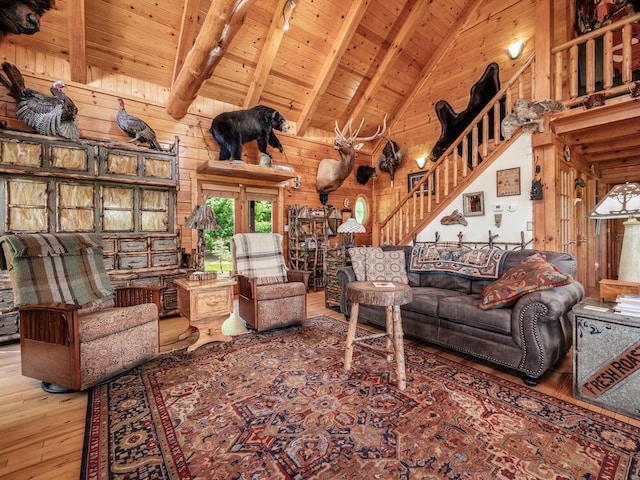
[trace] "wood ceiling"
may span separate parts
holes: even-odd
[[[214,65],[211,76],[196,90],[197,94],[241,109],[260,103],[274,107],[296,125],[298,136],[317,130],[333,132],[335,119],[342,125],[352,118],[366,118],[363,134],[376,127],[386,113],[391,123],[403,115],[465,24],[471,28],[484,18],[518,2],[447,0],[283,0],[88,0],[57,0],[55,8],[44,15],[40,33],[30,37],[9,37],[6,41],[19,43],[29,49],[69,59],[71,81],[82,83],[90,81],[93,67],[150,82],[170,91],[167,103],[180,102],[186,93],[174,87],[186,77],[202,77],[205,72],[182,69],[189,55],[203,55],[195,48],[204,37],[212,45],[219,44],[220,50],[211,54]],[[471,65],[468,72],[449,72],[461,88],[458,98],[447,97],[453,105],[466,101],[472,78],[482,72],[487,61],[483,58],[477,67]],[[209,27],[218,28],[228,20],[237,34],[227,42]],[[504,44],[515,35],[505,31],[504,40],[496,39],[495,52],[484,53],[489,58],[504,54]],[[184,114],[180,107],[169,112],[177,119]],[[290,30],[283,29],[285,17],[290,22]],[[432,103],[423,110],[433,111]],[[236,15],[230,13],[236,6]]]
[[[141,81],[153,83],[164,94],[166,109],[179,120],[195,95],[220,102],[222,109],[246,108],[261,103],[278,109],[295,127],[295,134],[311,138],[331,138],[336,119],[342,126],[350,119],[366,118],[362,133],[373,131],[386,113],[393,135],[400,135],[403,143],[428,145],[437,139],[440,129],[433,106],[438,99],[446,99],[458,112],[466,107],[470,87],[492,60],[500,63],[500,77],[504,83],[520,66],[506,57],[505,46],[517,38],[526,40],[524,59],[533,52],[535,24],[535,0],[143,0],[56,0],[56,7],[44,15],[40,32],[32,36],[8,36],[5,42],[18,44],[47,58],[58,57],[69,63],[69,80],[88,85],[99,72],[116,75],[119,81]],[[566,140],[585,156],[585,160],[611,167],[619,160],[639,162],[640,134],[625,122],[607,130],[606,138],[597,130],[586,127]],[[556,42],[564,41],[570,28],[568,2],[553,2]],[[290,23],[290,30],[283,29],[285,19]],[[614,135],[619,145],[611,149]],[[229,29],[222,33],[222,27],[229,22]]]

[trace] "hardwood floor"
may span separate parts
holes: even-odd
[[[85,392],[65,394],[48,394],[41,389],[38,381],[22,376],[20,365],[20,345],[16,343],[0,346],[0,479],[77,479],[80,471],[85,423],[87,396]],[[571,355],[567,356],[553,371],[546,375],[536,389],[551,395],[608,415],[640,427],[640,421],[573,399],[572,394],[572,372]],[[480,363],[475,359],[437,348],[406,338],[404,342],[421,345],[425,349],[493,374],[519,382],[520,378],[509,372],[497,370],[489,364]],[[162,320],[160,324],[161,344],[173,341],[187,329],[188,321],[180,316]],[[324,314],[332,317],[339,321],[344,321],[344,317],[335,310],[324,308],[324,291],[309,292],[308,301],[308,317]],[[244,321],[229,319],[223,327],[223,333],[233,335],[245,333]],[[196,340],[194,336],[180,344],[184,347]],[[162,347],[164,351],[179,345],[174,345]]]

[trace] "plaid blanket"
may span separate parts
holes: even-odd
[[[282,248],[282,234],[250,233],[233,235],[231,242],[235,273],[257,278],[257,284],[276,283],[282,283],[287,281],[287,273]]]
[[[113,296],[114,292],[104,266],[102,252],[102,240],[98,234],[21,234],[0,236],[0,268],[12,270],[11,275],[13,283],[16,306],[46,303],[70,303],[85,305]]]

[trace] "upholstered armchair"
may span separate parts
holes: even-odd
[[[22,374],[42,381],[42,388],[49,392],[84,390],[155,357],[159,350],[158,324],[161,287],[127,287],[114,290],[104,267],[101,236],[94,234],[21,234],[1,236],[0,268],[9,270],[19,315]]]
[[[237,279],[239,295],[238,301],[240,317],[251,327],[258,331],[263,331],[295,324],[306,318],[306,295],[310,272],[297,270],[289,270],[285,264],[282,248],[282,235],[267,233],[249,233],[247,234],[237,234],[232,237],[231,248],[234,265],[234,273]]]

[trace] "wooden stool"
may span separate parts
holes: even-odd
[[[371,339],[386,336],[386,343],[387,361],[392,361],[395,355],[397,374],[397,385],[400,390],[405,390],[406,386],[405,361],[404,355],[402,321],[401,322],[400,306],[412,302],[412,291],[408,285],[396,282],[378,281],[374,282],[368,281],[358,281],[347,284],[346,298],[352,302],[351,314],[346,343],[344,368],[349,371],[351,367],[354,342],[360,342]],[[355,338],[360,303],[371,305],[384,306],[386,310],[386,333],[373,334]],[[378,349],[367,344],[369,348]]]

